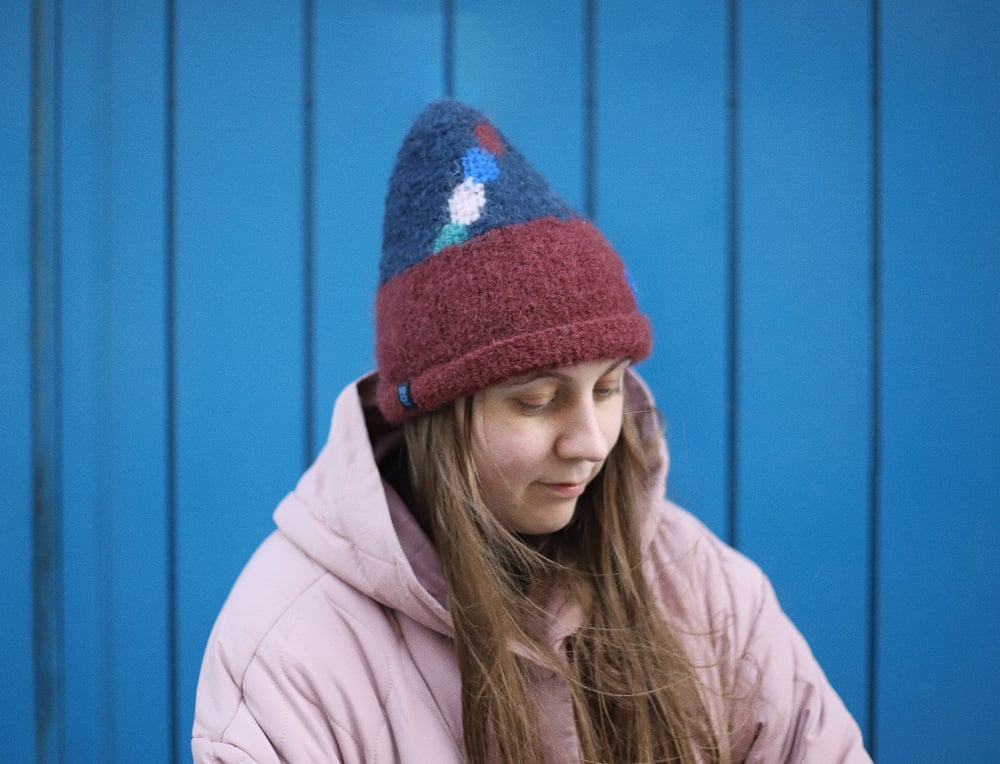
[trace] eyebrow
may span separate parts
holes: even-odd
[[[501,385],[505,387],[518,387],[540,379],[555,379],[561,381],[568,381],[571,377],[555,369],[549,370],[543,370],[512,378]],[[630,357],[624,357],[612,363],[600,376],[604,376],[610,373],[629,361]]]

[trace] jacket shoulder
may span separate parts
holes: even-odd
[[[258,647],[274,627],[308,590],[327,573],[322,567],[301,552],[279,531],[274,531],[255,551],[236,580],[219,614],[213,630],[213,637],[217,639],[223,636],[234,638],[229,658],[233,665],[246,666],[253,658]]]
[[[665,500],[659,508],[659,523],[651,547],[653,585],[667,613],[687,633],[697,660],[705,660],[707,680],[726,702],[728,722],[740,760],[755,761],[840,762],[869,762],[857,724],[827,679],[804,638],[782,610],[769,579],[757,564],[719,539],[693,515]]]
[[[649,556],[654,568],[654,589],[669,589],[670,600],[683,608],[686,615],[693,617],[698,613],[716,620],[723,618],[732,626],[750,626],[760,613],[763,603],[771,593],[768,579],[758,565],[720,539],[694,515],[669,501],[663,500],[657,505],[657,525],[649,549]]]
[[[394,640],[393,626],[377,602],[340,580],[303,553],[278,530],[263,542],[240,574],[212,629],[203,659],[197,690],[193,738],[195,747],[206,751],[217,746],[243,749],[256,761],[269,761],[274,756],[273,741],[284,740],[282,755],[293,753],[307,760],[341,761],[341,746],[361,747],[356,730],[338,722],[349,717],[350,706],[371,709],[365,724],[373,736],[384,723],[384,688],[392,686],[386,653]],[[296,733],[317,726],[328,730],[328,735],[304,736]]]

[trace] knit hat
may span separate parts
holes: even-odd
[[[391,423],[437,409],[458,398],[527,372],[568,366],[587,361],[628,357],[637,362],[649,354],[652,339],[648,320],[639,313],[621,260],[599,231],[556,194],[541,175],[481,114],[456,100],[444,99],[431,102],[414,122],[401,147],[387,189],[379,286],[376,301],[376,353],[378,368],[378,405]]]

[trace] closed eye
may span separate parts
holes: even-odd
[[[544,412],[553,402],[553,398],[530,400],[516,399],[516,404],[521,411],[528,414],[536,414]]]
[[[606,400],[620,393],[621,393],[621,385],[611,387],[601,387],[595,388],[594,393],[595,397],[600,400]]]
[[[618,372],[612,376],[606,377],[598,381],[594,388],[593,393],[596,400],[606,400],[615,396],[622,392],[623,372]]]

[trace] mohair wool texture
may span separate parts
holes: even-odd
[[[520,374],[600,359],[645,358],[651,350],[650,322],[639,313],[622,261],[597,228],[558,196],[539,172],[476,110],[451,98],[431,102],[412,125],[397,156],[386,197],[379,289],[376,298],[376,355],[379,376],[377,399],[384,416],[392,423],[436,409],[456,399]]]

